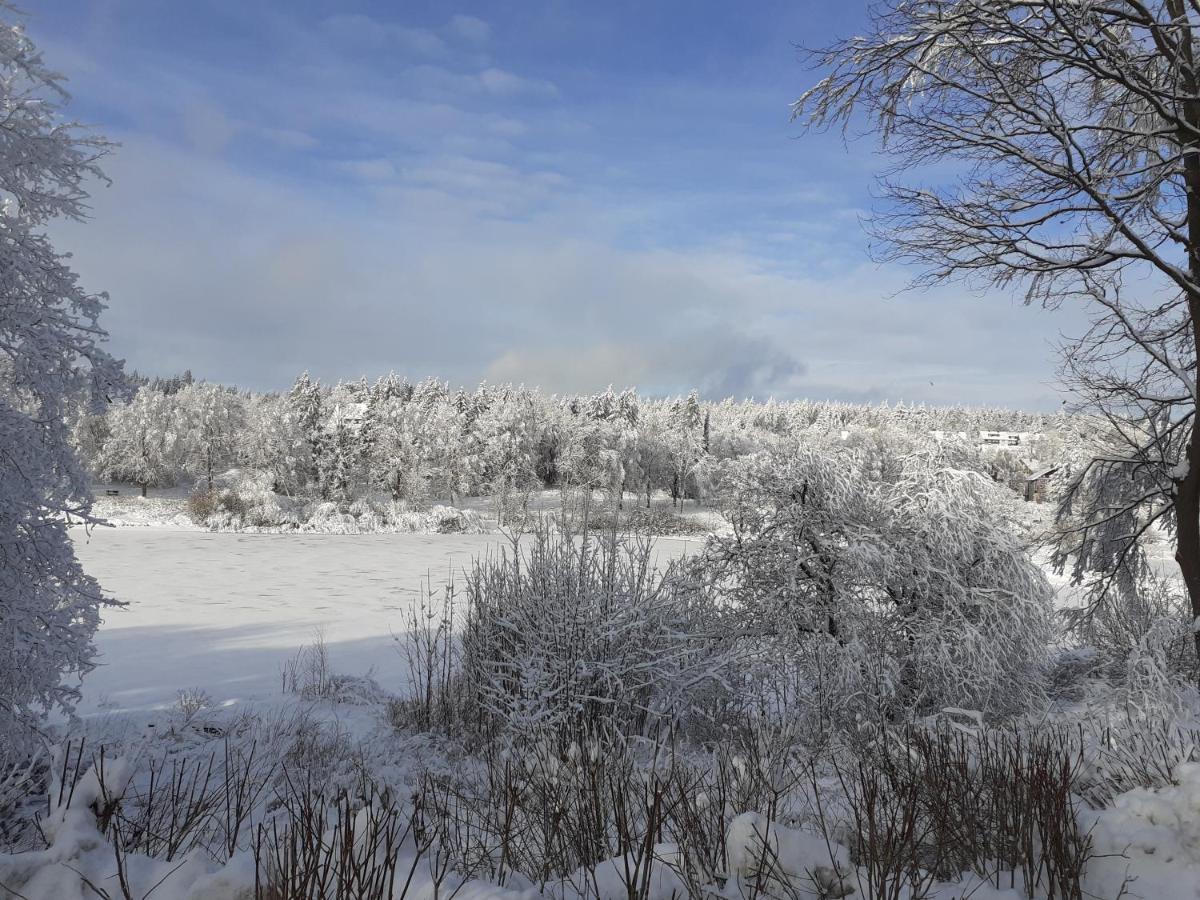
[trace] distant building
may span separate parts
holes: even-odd
[[[1059,467],[1053,466],[1033,473],[1025,479],[1025,491],[1024,495],[1027,502],[1043,502],[1049,487],[1052,476],[1058,471]]]
[[[979,441],[982,446],[1020,447],[1027,445],[1038,436],[1034,433],[1022,432],[979,431]]]

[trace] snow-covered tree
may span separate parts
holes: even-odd
[[[808,448],[780,456],[762,454],[727,464],[723,487],[732,533],[712,537],[698,566],[708,583],[743,614],[749,634],[770,644],[803,673],[801,682],[827,692],[811,704],[827,716],[922,714],[950,705],[1001,714],[1022,708],[1038,697],[1044,655],[1051,635],[1051,588],[1003,520],[1004,490],[979,473],[942,467],[935,458],[913,456],[893,482],[874,479],[865,453]]]
[[[90,521],[90,483],[71,449],[68,413],[81,400],[99,407],[108,389],[119,380],[119,366],[100,346],[105,336],[98,322],[106,298],[85,291],[45,232],[53,219],[84,217],[87,180],[103,177],[97,163],[110,145],[60,118],[65,96],[61,77],[49,70],[6,3],[0,9],[0,199],[0,380],[0,747],[22,747],[34,736],[40,718],[50,709],[70,710],[78,693],[68,680],[93,668],[93,638],[106,597],[75,559],[64,516]]]
[[[108,416],[110,433],[104,445],[97,463],[97,474],[103,478],[135,484],[141,488],[142,496],[146,496],[147,488],[174,484],[179,470],[179,453],[180,422],[174,396],[143,387],[128,403],[114,405]]]
[[[174,395],[180,416],[181,454],[185,471],[193,477],[205,479],[208,490],[212,490],[214,476],[233,462],[238,437],[244,425],[244,408],[239,396],[222,386],[208,383],[199,383],[186,386]]]
[[[477,490],[499,495],[527,487],[534,481],[537,417],[531,398],[523,391],[513,392],[503,391],[491,391],[487,403],[481,407],[471,422],[469,441],[478,477]]]
[[[322,496],[344,502],[355,497],[366,484],[365,468],[370,459],[375,430],[365,402],[338,396],[337,389],[321,434],[322,448],[320,479]],[[348,396],[357,396],[355,392]]]
[[[299,427],[297,412],[287,397],[275,395],[249,397],[245,405],[245,429],[239,444],[239,456],[250,467],[258,471],[269,473],[275,491],[291,495],[299,490],[305,477],[308,458],[308,445]]]
[[[299,377],[288,395],[288,401],[296,428],[301,436],[302,452],[297,462],[301,484],[319,487],[323,482],[325,443],[324,426],[326,413],[323,392],[319,383],[312,380],[306,371]]]

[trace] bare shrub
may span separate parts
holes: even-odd
[[[851,859],[862,867],[866,897],[924,896],[936,881],[957,878],[961,872],[972,872],[998,889],[1016,889],[1028,896],[1083,900],[1081,880],[1092,849],[1090,836],[1079,827],[1073,797],[1082,762],[1080,745],[1068,732],[1051,730],[1029,733],[982,731],[972,735],[956,731],[908,728],[872,756],[860,759],[852,767],[835,766],[847,802],[852,826]]]
[[[208,693],[199,687],[191,687],[177,691],[176,707],[184,718],[185,722],[190,720],[203,710],[212,707],[212,700]]]
[[[218,508],[218,492],[212,489],[193,491],[189,496],[187,502],[187,512],[190,519],[197,525],[205,526]]]
[[[500,751],[494,743],[484,750],[484,772],[452,778],[427,775],[423,792],[431,816],[437,816],[446,851],[457,870],[475,872],[497,884],[528,882],[544,891],[553,886],[568,886],[583,896],[603,896],[597,881],[617,882],[622,896],[645,897],[653,884],[669,881],[684,886],[676,872],[678,853],[666,858],[660,846],[673,835],[674,810],[690,800],[694,802],[699,782],[694,770],[668,750],[668,744],[654,745],[645,759],[630,751],[604,747],[602,738],[593,738],[563,749],[546,742],[528,746],[522,754]],[[725,824],[721,820],[712,828],[711,841],[720,845]]]
[[[419,795],[408,809],[387,791],[366,782],[359,791],[361,802],[353,802],[345,793],[331,797],[310,783],[299,783],[287,777],[279,799],[283,815],[258,827],[254,847],[256,878],[255,897],[264,900],[390,900],[408,895],[420,867],[426,863],[438,834],[428,826]],[[432,867],[435,892],[450,873],[447,867]],[[429,884],[420,884],[424,892]]]
[[[281,687],[283,692],[296,694],[308,700],[330,699],[334,695],[335,678],[329,663],[328,652],[323,633],[319,629],[314,635],[313,642],[302,647],[295,656],[284,662],[281,671]]]
[[[440,605],[435,602],[431,593],[424,592],[418,606],[409,609],[405,630],[395,638],[408,667],[410,691],[408,696],[389,701],[389,718],[395,727],[411,727],[421,731],[436,729],[446,731],[457,729],[464,714],[459,681],[460,655],[455,630],[456,614],[454,585],[446,585]]]
[[[206,757],[159,758],[149,760],[144,774],[132,783],[112,821],[110,838],[125,853],[135,852],[170,861],[200,848],[216,861],[224,861],[238,849],[248,830],[253,830],[253,820],[277,770],[277,762],[264,757],[255,741],[241,747],[225,737],[220,755],[215,750]]]

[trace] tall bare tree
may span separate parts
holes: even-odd
[[[1200,330],[1200,73],[1198,69],[1200,0],[891,0],[872,11],[869,33],[809,53],[825,76],[796,102],[793,113],[809,127],[876,128],[890,157],[882,207],[871,226],[887,260],[919,264],[918,286],[962,278],[983,286],[1019,288],[1030,303],[1087,303],[1092,327],[1064,347],[1064,372],[1083,400],[1107,419],[1112,438],[1074,480],[1059,515],[1063,528],[1056,561],[1093,586],[1098,602],[1114,587],[1133,584],[1147,565],[1139,540],[1157,522],[1172,531],[1193,614],[1200,617],[1200,429],[1196,428],[1198,334]]]

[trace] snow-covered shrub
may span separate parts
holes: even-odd
[[[272,478],[268,473],[249,470],[234,470],[219,478],[220,484],[210,490],[199,483],[188,499],[188,513],[194,522],[215,531],[268,530],[291,530],[300,526],[295,501],[274,492]]]
[[[364,498],[359,498],[350,503],[346,511],[354,520],[358,531],[362,533],[376,533],[386,530],[386,523],[381,511],[375,508],[370,501]]]
[[[769,658],[775,653],[796,673],[797,685],[809,685],[807,709],[793,711],[819,716],[821,722],[849,725],[861,718],[877,722],[930,713],[951,705],[998,715],[1023,710],[1043,696],[1043,665],[1051,629],[1051,586],[995,512],[997,486],[980,474],[938,467],[936,458],[914,457],[887,481],[873,480],[859,456],[802,450],[786,456],[761,455],[729,463],[723,482],[732,534],[712,536],[695,567],[711,589],[738,610],[743,634]]]
[[[660,574],[653,569],[650,541],[581,537],[542,526],[497,558],[478,561],[466,577],[467,612],[462,641],[462,690],[483,716],[503,732],[525,739],[548,735],[566,743],[586,733],[637,734],[676,722],[706,702],[706,695],[721,692],[731,659],[719,625],[719,613],[675,566]]]
[[[1151,717],[1128,707],[1116,716],[1087,715],[1077,726],[1083,749],[1083,763],[1079,778],[1079,791],[1094,808],[1110,806],[1116,797],[1136,789],[1159,789],[1175,784],[1179,766],[1200,763],[1200,729],[1195,722],[1163,712]]]
[[[430,820],[444,837],[443,849],[454,867],[528,896],[662,900],[704,896],[724,873],[725,795],[704,763],[694,765],[673,753],[669,744],[655,744],[640,755],[630,746],[605,746],[602,741],[587,740],[562,747],[551,741],[532,742],[510,750],[492,744],[485,747],[482,770],[460,765],[452,774],[426,778],[422,792]]]
[[[389,703],[389,719],[395,728],[415,727],[418,731],[451,730],[458,726],[461,712],[457,679],[460,665],[459,642],[456,635],[457,616],[454,588],[449,585],[445,588],[440,604],[434,601],[432,594],[423,592],[420,603],[409,607],[404,629],[396,638],[400,652],[407,664],[410,693],[406,696],[395,698]]]
[[[383,530],[401,533],[455,533],[472,534],[483,533],[487,530],[479,513],[475,510],[463,509],[436,504],[427,509],[414,509],[402,502],[392,502],[380,510]]]
[[[1189,602],[1177,583],[1148,571],[1137,583],[1130,585],[1114,585],[1105,600],[1079,616],[1079,631],[1082,638],[1099,652],[1110,673],[1120,675],[1130,670],[1132,656],[1146,653],[1147,641],[1153,644],[1165,671],[1194,681],[1197,673],[1196,651]]]
[[[1180,657],[1179,648],[1187,649],[1194,636],[1187,623],[1176,617],[1159,618],[1152,623],[1146,633],[1139,638],[1125,660],[1123,677],[1116,697],[1129,714],[1137,718],[1152,720],[1161,716],[1178,717],[1196,706],[1196,687],[1180,678],[1179,667],[1172,663]]]
[[[713,530],[714,524],[721,524],[717,514],[704,515],[691,514],[684,515],[672,509],[660,507],[646,507],[632,502],[622,510],[609,503],[592,505],[585,516],[577,513],[572,522],[579,527],[585,526],[594,531],[612,531],[660,536],[705,534]]]
[[[412,529],[416,530],[431,530],[437,533],[483,533],[485,529],[478,511],[435,505],[428,511],[426,520],[432,524],[432,529]]]
[[[831,900],[848,896],[856,892],[850,876],[852,870],[847,849],[820,834],[787,828],[758,811],[739,814],[729,825],[726,841],[729,871],[740,896],[756,896],[764,893],[768,896],[795,897],[814,896]]]

